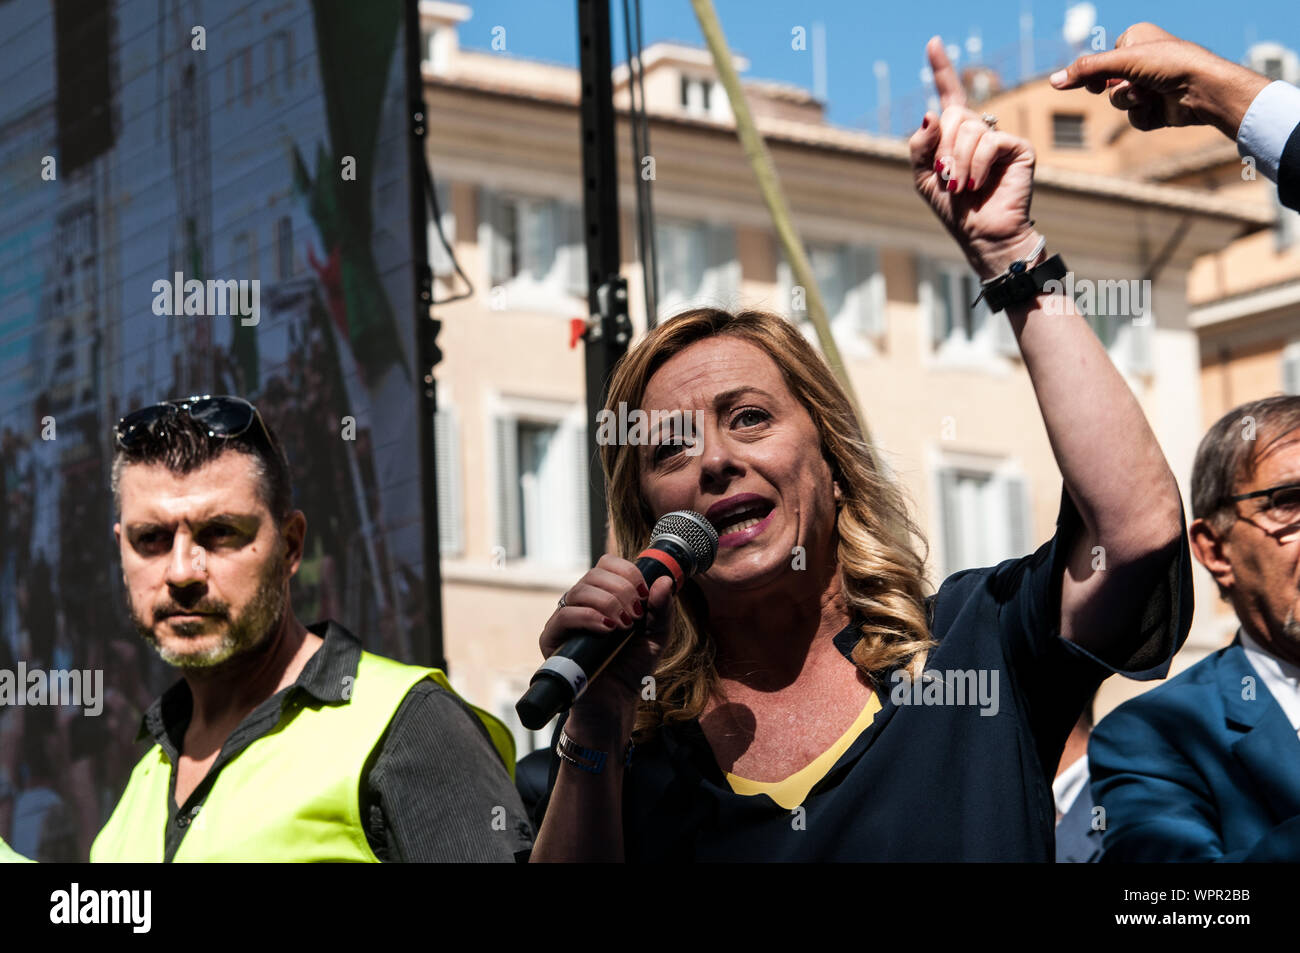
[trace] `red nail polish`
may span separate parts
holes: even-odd
[[[641,603],[634,603],[633,608],[634,614],[638,617],[642,616],[644,611]]]
[[[626,612],[622,612],[621,615],[621,619],[624,625],[631,625],[633,621],[632,616]]]
[[[935,163],[934,168],[935,173],[938,174],[942,172],[942,160],[936,159]]]
[[[926,116],[923,116],[922,127],[923,129],[928,128],[929,119],[927,114]]]
[[[975,187],[975,181],[972,177],[968,182],[967,189],[972,191]]]
[[[643,598],[649,597],[649,590],[644,583],[640,583],[637,587],[637,591],[639,595]]]
[[[605,617],[602,621],[605,626],[609,628],[615,628],[617,624],[611,618]]]
[[[957,179],[954,177],[948,180],[947,185],[947,191],[951,192],[955,192],[957,187]]]

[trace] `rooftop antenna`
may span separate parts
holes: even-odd
[[[826,41],[825,26],[823,22],[817,21],[812,24],[812,53],[814,77],[814,96],[819,102],[826,103],[828,95],[827,72]]]
[[[887,136],[891,132],[890,117],[889,90],[889,66],[885,60],[875,60],[873,67],[877,85],[878,111],[878,120],[880,133]]]
[[[1028,0],[1023,0],[1019,22],[1020,30],[1020,81],[1024,82],[1032,76],[1034,71],[1033,36],[1033,15]]]

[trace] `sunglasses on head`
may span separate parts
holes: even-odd
[[[255,422],[267,446],[271,446],[270,436],[258,411],[251,403],[238,397],[203,395],[165,401],[133,411],[120,419],[115,428],[116,441],[119,447],[128,451],[140,445],[148,436],[157,435],[159,426],[165,426],[167,421],[183,412],[205,429],[209,437],[236,438],[248,432]]]

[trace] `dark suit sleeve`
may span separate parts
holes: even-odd
[[[1103,862],[1214,862],[1295,860],[1300,854],[1300,816],[1282,823],[1249,848],[1226,853],[1217,822],[1219,808],[1203,777],[1173,739],[1191,740],[1193,714],[1147,704],[1127,703],[1102,720],[1091,735],[1088,751],[1093,800],[1104,809]]]
[[[1213,861],[1222,858],[1225,848],[1216,828],[1217,811],[1208,787],[1189,760],[1176,748],[1155,717],[1144,717],[1139,706],[1127,705],[1118,708],[1098,724],[1090,738],[1088,752],[1093,801],[1104,809],[1103,862]]]
[[[1300,211],[1300,124],[1297,125],[1290,135],[1279,161],[1278,189],[1280,202],[1288,208]]]
[[[411,862],[513,862],[531,850],[533,832],[516,788],[480,720],[461,700],[428,679],[412,688],[395,715],[362,784],[362,811],[368,839],[380,860]]]

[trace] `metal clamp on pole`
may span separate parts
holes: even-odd
[[[625,349],[631,340],[632,327],[628,313],[628,293],[626,279],[621,276],[617,276],[599,286],[596,293],[602,330],[611,330],[614,344],[621,349]],[[589,341],[600,340],[594,331],[593,336],[589,337]]]

